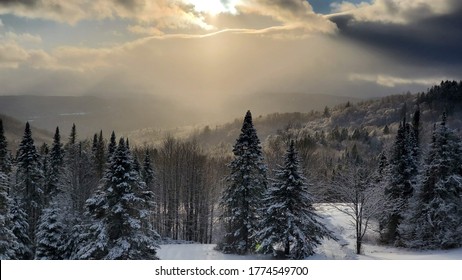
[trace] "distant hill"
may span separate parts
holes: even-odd
[[[326,106],[333,106],[350,101],[354,102],[358,99],[325,95],[313,95],[297,93],[284,94],[280,93],[264,93],[259,94],[241,95],[234,97],[219,97],[213,102],[207,99],[199,99],[193,105],[183,100],[167,99],[154,96],[82,96],[78,97],[52,96],[0,96],[0,113],[6,114],[24,122],[28,121],[36,127],[52,131],[59,125],[63,135],[69,132],[72,124],[76,123],[78,135],[85,138],[102,129],[106,136],[113,130],[120,135],[133,131],[149,128],[167,130],[189,126],[204,125],[215,125],[243,115],[248,108],[257,115],[264,115],[277,112],[281,113],[290,112],[309,112],[313,110],[321,110]]]
[[[8,143],[8,149],[14,153],[17,149],[21,141],[24,134],[25,122],[24,122],[2,114],[0,114],[0,118],[3,122],[3,126],[5,131],[5,135],[7,139]],[[31,128],[33,138],[37,147],[43,143],[51,143],[52,141],[53,134],[50,132],[42,129],[38,129],[32,125]]]
[[[241,97],[234,100],[229,104],[229,107],[234,108],[238,108],[237,115],[244,114],[247,109],[257,113],[257,115],[266,115],[274,113],[291,113],[293,112],[308,113],[312,111],[322,111],[326,106],[330,107],[349,102],[356,103],[362,100],[358,98],[319,94],[312,94],[298,93],[260,93]]]

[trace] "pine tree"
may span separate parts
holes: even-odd
[[[76,126],[74,122],[71,129],[71,131],[68,141],[68,145],[72,146],[73,145],[77,144],[77,135]]]
[[[81,239],[87,241],[77,254],[78,258],[87,259],[156,259],[156,250],[159,237],[153,228],[149,220],[151,213],[153,194],[149,191],[137,172],[133,170],[133,161],[132,156],[122,138],[109,163],[101,186],[96,194],[87,201],[88,215],[92,218],[87,230]]]
[[[384,212],[381,218],[382,239],[388,243],[395,243],[400,246],[400,238],[398,228],[403,220],[404,214],[409,208],[409,200],[412,196],[414,192],[414,186],[416,183],[417,171],[417,167],[414,155],[415,139],[409,124],[406,123],[405,117],[399,127],[390,159],[388,170],[389,181],[385,187],[385,205]]]
[[[16,241],[12,247],[13,251],[14,251],[12,259],[23,260],[29,260],[34,258],[33,246],[31,240],[29,236],[29,227],[27,213],[23,209],[19,200],[14,198],[11,205],[10,212],[11,231],[12,231],[16,239]]]
[[[13,248],[18,246],[15,235],[11,229],[11,218],[10,209],[11,203],[10,198],[8,194],[8,179],[6,175],[0,170],[0,260],[13,259],[15,258],[15,253]]]
[[[313,198],[308,189],[308,184],[306,178],[301,174],[299,159],[294,147],[294,143],[292,140],[285,156],[285,161],[283,166],[276,170],[275,179],[268,191],[265,200],[265,207],[263,213],[262,230],[257,233],[258,240],[262,243],[257,251],[267,254],[272,253],[276,256],[278,250],[283,250],[286,257],[292,259],[304,259],[309,256],[314,254],[314,250],[324,237],[331,237],[331,232],[324,227],[318,220],[318,216],[315,212],[313,205]]]
[[[109,144],[108,143],[108,147],[107,160],[109,161],[111,158],[117,147],[116,138],[114,131],[112,131]]]
[[[26,123],[25,133],[19,147],[17,161],[18,168],[16,174],[16,191],[21,195],[22,204],[27,215],[29,227],[29,237],[33,242],[35,235],[35,230],[42,206],[43,196],[43,174],[40,165],[40,158],[35,146],[29,123]]]
[[[63,144],[61,143],[61,139],[59,130],[58,126],[55,131],[55,134],[53,138],[53,142],[52,147],[50,153],[50,160],[51,172],[49,188],[47,190],[47,194],[51,197],[55,197],[60,190],[60,186],[64,172],[64,153]]]
[[[41,159],[40,163],[41,171],[43,175],[43,192],[42,207],[46,207],[51,199],[51,197],[49,194],[49,190],[53,189],[52,184],[52,173],[49,152],[49,148],[47,144],[43,143],[40,148],[39,151],[40,159]]]
[[[253,125],[251,112],[248,111],[244,120],[240,135],[233,148],[234,158],[229,165],[231,173],[226,179],[227,185],[222,196],[221,205],[223,211],[221,216],[225,229],[225,235],[221,244],[219,244],[218,249],[226,253],[231,253],[244,254],[255,251],[257,243],[255,235],[259,228],[258,222],[260,215],[259,211],[262,207],[262,199],[267,187],[267,177],[266,179],[267,168],[264,162],[261,148],[257,133]]]
[[[418,152],[420,144],[420,136],[421,124],[420,117],[421,113],[420,112],[420,107],[417,107],[417,108],[413,115],[412,120],[413,137],[415,138],[414,146],[415,150],[414,152]]]
[[[11,170],[11,160],[9,156],[8,147],[7,141],[4,134],[3,122],[1,118],[0,120],[0,171],[6,174],[8,174]]]
[[[64,259],[66,242],[65,234],[66,226],[63,222],[62,216],[63,218],[62,210],[54,198],[48,207],[44,209],[38,223],[36,234],[36,253],[35,258],[45,260],[60,260]]]
[[[142,177],[148,188],[154,192],[155,178],[155,174],[151,161],[149,149],[146,149],[145,156],[143,161],[142,172]]]
[[[429,152],[427,156],[423,173],[423,177],[410,213],[406,223],[400,228],[406,239],[406,245],[410,247],[433,249],[439,248],[446,249],[462,246],[462,201],[461,197],[462,193],[462,173],[460,168],[462,165],[462,146],[459,138],[446,126],[446,116],[444,113],[443,120],[433,134]]]
[[[93,149],[92,147],[94,158],[95,158],[96,172],[99,179],[103,176],[106,160],[105,153],[105,147],[103,135],[101,130],[99,134],[99,137],[96,133],[94,136],[93,143]]]

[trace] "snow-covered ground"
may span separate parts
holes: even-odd
[[[382,246],[375,243],[375,238],[376,234],[372,231],[367,234],[363,246],[363,255],[355,255],[355,245],[354,228],[348,216],[329,205],[318,205],[317,209],[319,213],[324,219],[326,226],[336,234],[338,241],[330,240],[324,240],[323,244],[316,249],[317,253],[309,258],[313,260],[352,259],[366,260],[377,259],[406,260],[462,260],[462,249],[425,251],[408,250],[406,249]],[[217,245],[209,244],[205,245],[201,244],[163,244],[158,252],[158,257],[163,260],[254,260],[269,259],[269,256],[255,255],[240,256],[220,253],[213,248]]]

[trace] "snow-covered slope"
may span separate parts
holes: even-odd
[[[323,244],[316,249],[317,253],[309,258],[311,260],[330,260],[334,259],[345,260],[357,259],[362,260],[380,259],[403,260],[462,260],[462,249],[423,251],[409,250],[378,245],[376,241],[376,233],[370,230],[366,236],[362,255],[355,255],[355,243],[354,228],[349,217],[332,206],[325,204],[317,205],[318,212],[322,216],[326,226],[336,234],[338,241],[330,240],[324,240]],[[237,255],[224,254],[213,249],[216,245],[210,244],[169,244],[162,245],[158,253],[159,259],[168,260],[253,260],[270,259],[270,256],[254,255],[241,256]]]

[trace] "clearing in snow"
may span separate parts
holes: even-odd
[[[383,246],[376,242],[377,233],[371,230],[369,230],[365,238],[363,246],[363,254],[359,255],[355,255],[355,244],[354,227],[351,222],[349,217],[332,206],[327,204],[321,204],[317,206],[318,213],[323,217],[323,221],[328,228],[333,231],[338,239],[338,241],[330,240],[325,239],[321,245],[316,248],[316,254],[309,257],[308,260],[352,260],[356,259],[363,260],[450,260],[462,260],[462,248],[449,250],[430,250],[426,251],[412,250]],[[224,254],[214,249],[216,245],[212,244],[169,244],[161,246],[156,255],[162,260],[258,260],[271,259],[271,256],[263,255],[244,255]]]

